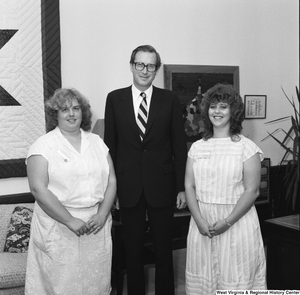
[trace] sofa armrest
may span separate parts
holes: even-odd
[[[0,269],[0,289],[16,287],[25,285],[26,264],[27,260],[27,253],[0,253],[0,262],[1,260]]]

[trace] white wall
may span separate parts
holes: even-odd
[[[130,85],[132,78],[129,68],[129,58],[133,49],[142,44],[152,44],[161,55],[163,64],[226,65],[240,66],[240,90],[242,97],[246,94],[267,95],[267,119],[244,120],[244,134],[252,139],[262,148],[266,157],[271,157],[271,165],[277,165],[283,154],[282,149],[270,139],[261,143],[264,137],[279,126],[265,126],[264,122],[292,113],[282,93],[281,85],[290,96],[295,95],[295,86],[299,84],[299,0],[154,0],[148,1],[136,0],[60,0],[62,60],[62,87],[75,87],[90,100],[95,120],[104,116],[105,99],[108,92],[114,89]],[[154,84],[159,87],[163,87],[163,73],[162,68],[157,76]],[[20,179],[9,179],[10,182],[20,182]],[[287,126],[281,123],[281,127]]]
[[[299,82],[299,0],[187,0],[154,0],[150,1],[130,0],[123,1],[61,0],[62,77],[63,86],[71,86],[77,88],[89,98],[94,112],[94,120],[103,117],[106,95],[111,90],[129,85],[132,80],[129,68],[129,58],[132,50],[140,44],[151,44],[160,52],[164,64],[227,65],[240,66],[240,95],[250,94],[267,95],[267,119],[245,120],[244,125],[244,133],[256,142],[275,165],[279,162],[283,153],[281,149],[273,140],[260,141],[267,135],[267,131],[274,131],[278,126],[265,126],[264,122],[292,113],[281,91],[281,85],[290,96],[295,95],[295,87]],[[158,86],[163,88],[163,72],[162,69],[154,82]]]

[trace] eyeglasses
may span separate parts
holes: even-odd
[[[150,72],[154,72],[156,71],[156,67],[158,67],[154,64],[149,64],[145,65],[144,63],[136,62],[132,63],[135,65],[135,69],[139,71],[142,71],[146,66],[147,71]]]

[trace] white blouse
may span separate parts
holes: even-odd
[[[57,126],[55,129],[42,136],[30,147],[27,158],[33,155],[42,155],[48,162],[48,169],[49,181],[48,188],[58,199],[65,207],[77,208],[92,207],[103,200],[108,181],[109,171],[109,167],[107,159],[108,149],[101,138],[97,135],[89,132],[84,132],[81,128],[81,153],[77,152],[67,139],[63,135]]]

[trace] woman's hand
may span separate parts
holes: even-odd
[[[220,220],[218,220],[209,231],[211,232],[209,233],[213,236],[219,235],[227,231],[229,228],[228,224],[226,223],[224,219]]]
[[[82,235],[86,234],[88,232],[88,228],[86,223],[82,220],[78,218],[72,217],[70,221],[67,223],[66,224],[67,227],[79,237]]]
[[[197,226],[199,231],[201,235],[208,236],[210,238],[212,238],[213,237],[210,231],[211,227],[208,223],[208,222],[203,219],[201,221],[197,222]]]
[[[92,216],[87,223],[88,229],[87,233],[88,235],[92,233],[96,234],[101,230],[104,225],[106,221],[106,217],[102,215],[99,211],[98,213]]]

